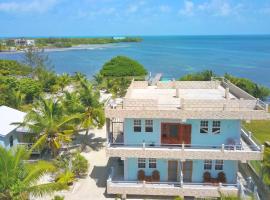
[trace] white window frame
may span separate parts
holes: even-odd
[[[157,165],[156,158],[149,158],[149,168],[157,168]]]
[[[223,160],[216,160],[215,163],[215,170],[219,171],[223,170],[224,162]]]
[[[204,160],[204,170],[211,170],[212,168],[212,160]]]
[[[209,122],[206,120],[201,120],[200,123],[200,132],[201,134],[205,134],[209,133]]]
[[[134,119],[133,124],[133,128],[134,132],[140,132],[142,131],[142,120],[138,119]],[[138,130],[136,130],[136,128],[140,128],[140,131]]]
[[[138,168],[142,169],[145,168],[146,168],[146,159],[144,158],[138,158]]]
[[[153,132],[153,120],[149,119],[148,119],[146,120],[145,121],[145,132],[149,133]],[[150,128],[152,130],[147,130],[147,128]]]
[[[221,126],[221,121],[215,120],[212,122],[212,133],[215,134],[220,134]]]

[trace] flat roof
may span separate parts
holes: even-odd
[[[226,99],[225,96],[225,89],[221,86],[219,86],[215,89],[185,89],[179,88],[179,97],[175,98],[176,96],[176,89],[170,89],[172,88],[161,89],[156,87],[158,86],[149,86],[143,89],[139,88],[132,88],[130,91],[130,95],[126,98],[131,99],[151,99],[156,100],[161,103],[171,103],[176,101],[179,102],[179,98],[181,99],[198,100],[219,100]],[[233,94],[229,93],[229,99],[237,99]]]
[[[18,127],[17,125],[12,125],[12,123],[17,122],[23,122],[24,118],[26,114],[26,113],[20,111],[6,106],[0,106],[0,136],[5,136]]]

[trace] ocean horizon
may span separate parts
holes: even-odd
[[[76,47],[64,49],[53,49],[45,52],[49,57],[56,73],[73,73],[78,71],[86,74],[90,78],[101,69],[102,65],[113,57],[119,55],[124,55],[132,58],[138,61],[145,66],[147,70],[153,74],[161,72],[164,76],[177,79],[185,74],[205,70],[212,70],[216,73],[221,76],[225,73],[229,73],[236,76],[251,79],[260,84],[270,87],[270,35],[186,35],[178,36],[142,36],[143,41],[136,43],[119,43],[99,45],[85,45],[80,47]],[[0,59],[5,59],[22,60],[24,54],[17,52],[13,53],[0,53]]]

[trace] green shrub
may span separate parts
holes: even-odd
[[[88,169],[88,161],[84,158],[86,157],[84,157],[78,153],[77,153],[73,159],[72,162],[72,172],[77,176],[83,176],[87,173]]]
[[[258,84],[246,78],[242,78],[236,77],[226,73],[224,76],[224,77],[237,86],[253,96],[260,99],[265,100],[270,94],[270,89],[264,86]],[[205,70],[205,71],[193,73],[182,76],[179,80],[182,81],[210,81],[212,76],[213,77],[217,75],[212,71],[210,70]]]
[[[64,200],[64,197],[62,196],[57,195],[55,196],[54,197],[52,200]]]
[[[0,75],[3,75],[8,76],[6,75],[23,76],[28,75],[32,72],[32,68],[28,66],[22,64],[16,61],[12,60],[0,60]]]
[[[142,76],[147,74],[147,72],[146,70],[141,64],[134,60],[124,56],[119,56],[112,58],[112,59],[104,64],[103,67],[100,72],[101,74],[102,75],[106,77],[114,77],[133,76]]]

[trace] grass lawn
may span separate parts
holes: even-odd
[[[252,132],[253,136],[261,142],[261,144],[264,144],[265,141],[269,141],[270,143],[270,120],[254,120],[249,123],[245,123],[245,121],[243,124],[245,128]],[[269,111],[270,113],[270,109],[269,107]]]

